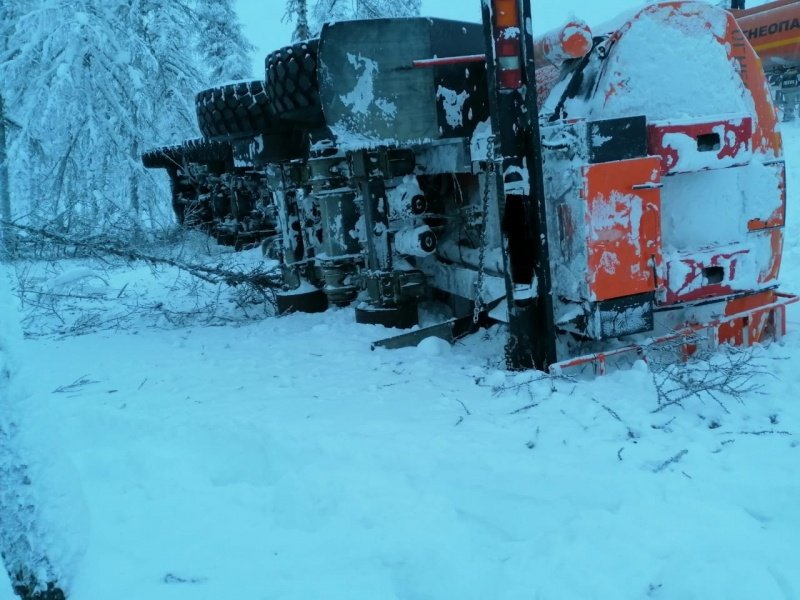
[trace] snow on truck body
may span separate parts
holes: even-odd
[[[560,362],[615,345],[618,338],[710,324],[719,342],[749,343],[784,330],[784,296],[777,292],[785,212],[785,172],[775,111],[757,57],[731,15],[701,2],[666,2],[645,7],[593,33],[577,20],[540,38],[535,46],[543,168],[553,303]],[[529,174],[524,166],[511,173],[494,173],[499,163],[489,121],[489,95],[482,28],[474,24],[417,18],[338,22],[324,26],[320,38],[278,51],[267,58],[264,121],[255,132],[222,114],[232,93],[204,93],[202,129],[214,143],[228,144],[229,162],[216,164],[219,193],[231,198],[226,223],[241,221],[248,209],[269,233],[264,248],[282,262],[287,291],[279,296],[279,310],[323,310],[329,305],[355,305],[356,321],[406,328],[418,323],[417,304],[435,293],[449,301],[457,317],[495,306],[509,288],[502,233],[521,225],[504,218],[496,196],[495,176],[519,185],[516,194],[529,194]],[[256,199],[244,211],[237,190],[247,188]],[[183,165],[172,165],[173,181],[180,180]],[[177,204],[184,208],[200,201],[185,197]]]
[[[547,196],[552,205],[548,227],[553,240],[554,295],[561,298],[559,326],[595,338],[654,330],[656,320],[671,327],[704,322],[739,312],[739,296],[750,295],[749,304],[774,304],[782,248],[785,211],[785,171],[775,112],[756,56],[731,15],[702,3],[680,2],[650,5],[612,29],[587,60],[555,86],[543,104],[541,116],[546,125],[542,131]],[[769,319],[783,320],[769,310],[750,325],[750,341],[760,340]],[[740,338],[742,322],[722,329],[719,341],[730,341],[732,328]],[[588,306],[576,320],[576,306]]]

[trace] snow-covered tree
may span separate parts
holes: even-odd
[[[352,19],[364,19],[386,17],[403,17],[419,15],[422,0],[315,0],[309,14],[307,0],[288,0],[286,7],[286,17],[296,23],[294,38],[299,39],[310,37],[317,34],[325,22]],[[303,20],[307,20],[307,31],[300,31]]]
[[[127,172],[131,187],[129,193],[134,214],[157,220],[164,217],[163,206],[154,204],[154,199],[169,197],[160,189],[156,189],[155,182],[163,186],[166,182],[141,166],[140,156],[142,151],[155,146],[178,142],[197,135],[197,129],[194,104],[194,93],[206,84],[203,59],[197,56],[185,42],[186,32],[196,30],[199,24],[193,0],[114,0],[120,3],[122,21],[130,28],[127,46],[131,48],[131,62],[123,75],[128,74],[135,89],[130,91],[128,101],[137,124],[130,137]],[[104,5],[105,0],[90,0]],[[133,203],[134,196],[138,196],[138,204]]]
[[[421,6],[421,0],[354,0],[355,9],[356,13],[354,18],[404,17],[419,15]]]
[[[11,184],[9,174],[9,160],[10,130],[14,124],[11,120],[6,107],[9,90],[8,87],[0,84],[0,219],[4,223],[0,229],[0,260],[6,260],[11,256],[13,240],[13,230],[8,225],[12,220]],[[10,45],[13,30],[17,20],[19,12],[24,6],[23,2],[15,3],[6,3],[0,4],[0,64],[10,59],[12,49]]]
[[[156,140],[155,131],[166,138],[184,136],[194,128],[192,107],[188,102],[200,74],[180,42],[182,34],[191,28],[189,6],[180,0],[168,3],[144,0],[39,0],[37,8],[19,17],[18,36],[12,41],[20,50],[7,67],[18,90],[17,121],[26,125],[26,135],[44,141],[42,164],[29,164],[35,201],[32,212],[40,221],[54,220],[62,229],[71,229],[79,223],[97,228],[124,220],[138,223],[142,217],[152,219],[157,213],[149,198],[154,197],[151,177],[141,166],[139,154]]]
[[[193,97],[196,90],[207,86],[211,74],[225,80],[247,75],[246,46],[235,20],[225,23],[231,2],[177,0],[19,0],[13,18],[3,19],[7,52],[0,54],[0,93],[4,94],[6,111],[23,127],[12,143],[14,160],[12,190],[19,186],[17,197],[30,198],[30,207],[16,207],[38,223],[49,222],[64,230],[83,229],[117,231],[122,224],[134,231],[153,222],[171,220],[169,207],[163,204],[165,179],[141,166],[140,155],[147,148],[177,142],[197,135]],[[204,52],[196,52],[203,35],[200,13],[212,20]],[[239,50],[240,55],[223,53],[223,46]],[[228,34],[233,38],[229,46],[223,40]]]
[[[7,130],[11,125],[5,114],[4,104],[5,105],[3,93],[0,90],[0,219],[4,222],[0,230],[0,260],[7,260],[11,254],[11,229],[8,225],[12,219],[9,173],[8,164],[7,137]]]
[[[308,9],[307,0],[288,0],[284,20],[295,20],[295,28],[292,37],[293,41],[298,41],[308,39],[312,36],[308,20]]]
[[[233,5],[233,0],[199,0],[197,11],[197,20],[199,24],[198,49],[206,66],[207,78],[212,83],[245,79],[251,78],[251,55],[255,48],[245,37],[237,14]]]

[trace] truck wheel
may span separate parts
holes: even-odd
[[[229,163],[232,159],[232,149],[230,144],[225,142],[210,140],[203,138],[194,138],[184,142],[182,146],[183,155],[187,162],[204,164],[215,163]]]
[[[184,158],[184,146],[181,144],[153,149],[142,154],[142,163],[145,168],[155,168],[174,169],[182,166]]]
[[[315,39],[289,46],[271,53],[267,57],[265,62],[266,80],[266,90],[270,109],[276,117],[317,125],[325,124],[322,114],[317,77],[317,57],[319,40]]]
[[[262,81],[247,81],[220,86],[201,91],[196,95],[196,108],[198,125],[204,137],[213,140],[222,140],[259,134],[268,130],[270,117],[267,98]]]

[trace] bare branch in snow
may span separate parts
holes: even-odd
[[[98,381],[89,379],[87,375],[85,375],[80,377],[71,383],[57,387],[52,393],[64,393],[76,391],[84,386],[93,384],[98,383]]]
[[[793,434],[791,432],[783,430],[759,430],[757,431],[750,431],[728,432],[724,432],[724,435],[745,435],[762,436],[773,435],[786,436],[790,436]]]
[[[241,286],[257,291],[280,289],[282,284],[279,273],[274,270],[257,267],[247,271],[227,269],[221,266],[186,262],[175,258],[147,253],[106,236],[96,236],[92,238],[80,239],[41,228],[35,228],[17,224],[3,222],[2,225],[8,225],[36,239],[46,240],[55,244],[78,251],[84,256],[99,258],[106,256],[114,256],[129,261],[139,261],[155,266],[162,265],[174,267],[208,283],[215,284],[223,284],[234,287]]]
[[[713,401],[726,413],[730,412],[725,400],[743,401],[746,396],[763,390],[763,377],[770,373],[756,358],[752,348],[729,348],[715,352],[702,349],[703,339],[678,341],[673,347],[665,347],[647,351],[647,358],[656,392],[658,405],[652,412],[657,413],[671,406],[683,407],[687,400]],[[695,345],[698,349],[690,359],[680,359],[687,344]]]
[[[677,463],[689,452],[688,449],[684,449],[653,469],[653,473],[658,473],[664,470],[671,465]]]

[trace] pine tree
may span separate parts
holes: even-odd
[[[34,220],[53,223],[63,230],[86,229],[115,229],[119,223],[138,226],[152,223],[170,212],[152,201],[165,196],[155,189],[164,185],[142,167],[139,156],[145,148],[196,135],[193,94],[204,78],[196,56],[184,45],[185,32],[197,28],[191,0],[31,0],[31,5],[18,19],[8,45],[15,50],[0,67],[3,80],[9,83],[16,121],[25,125],[20,138],[27,142],[26,195],[34,200],[30,212]],[[34,145],[40,153],[33,157]]]
[[[365,19],[369,18],[392,17],[403,17],[419,15],[421,4],[421,0],[356,0],[356,16],[353,18],[360,18]]]
[[[138,212],[152,223],[164,218],[164,206],[155,204],[153,199],[167,197],[163,190],[168,182],[142,167],[140,156],[143,150],[157,146],[178,142],[198,135],[194,104],[194,92],[207,85],[206,68],[202,57],[198,57],[184,41],[186,32],[199,30],[199,25],[194,0],[115,0],[128,9],[121,20],[129,29],[128,45],[135,50],[131,59],[137,91],[128,97],[136,122],[134,130],[129,138],[127,174],[131,185],[129,193],[132,200],[134,191],[138,194]],[[102,4],[104,0],[90,0]]]
[[[13,229],[8,225],[13,219],[11,193],[11,184],[9,174],[10,153],[9,148],[10,128],[15,125],[9,115],[6,105],[6,101],[8,90],[0,86],[0,219],[4,223],[0,228],[0,260],[7,260],[12,257],[14,241]],[[0,7],[0,65],[10,60],[12,52],[10,42],[20,11],[23,7],[23,2],[15,4],[4,3]]]
[[[232,0],[200,0],[197,9],[197,19],[199,23],[198,49],[206,66],[208,81],[212,84],[235,80],[248,79],[252,77],[250,62],[254,46],[245,38]]]
[[[13,219],[11,206],[10,187],[8,163],[7,138],[7,129],[10,122],[5,115],[5,104],[2,92],[0,90],[0,219],[4,222],[0,228],[0,260],[6,261],[10,258],[12,251],[12,228],[8,225]]]
[[[315,0],[309,16],[307,0],[287,0],[285,18],[296,22],[294,40],[305,39],[317,35],[325,22],[353,19],[365,19],[385,17],[405,17],[419,15],[422,0]]]
[[[299,41],[309,39],[312,35],[309,25],[307,0],[288,0],[285,13],[284,20],[290,20],[294,19],[296,22],[294,31],[292,37],[293,41]]]

